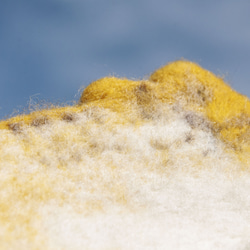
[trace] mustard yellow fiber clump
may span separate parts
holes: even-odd
[[[186,100],[188,108],[202,112],[212,123],[214,131],[217,131],[221,139],[226,143],[228,143],[239,150],[243,149],[249,151],[250,141],[249,133],[250,117],[250,103],[248,98],[231,89],[222,79],[218,77],[194,63],[182,61],[178,61],[168,65],[158,70],[151,75],[150,80],[158,83],[157,89],[164,89],[161,93],[160,98],[163,100],[174,96],[175,101],[179,99],[176,97],[180,96]]]
[[[149,80],[139,81],[133,81],[126,79],[119,79],[114,77],[101,79],[89,85],[84,91],[81,97],[80,102],[84,104],[93,103],[98,106],[108,108],[120,112],[126,111],[129,104],[136,103],[145,108],[150,104],[151,110],[156,103],[167,103],[169,104],[180,103],[184,109],[200,112],[210,121],[213,131],[227,144],[231,146],[239,152],[250,152],[250,103],[248,98],[238,93],[232,89],[220,78],[196,64],[191,62],[183,61],[176,61],[165,66],[156,71],[150,76]]]

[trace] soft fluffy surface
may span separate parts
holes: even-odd
[[[0,249],[246,249],[250,249],[250,164],[249,160],[250,146],[250,101],[233,90],[219,78],[191,62],[177,61],[154,72],[149,79],[135,81],[111,77],[103,78],[91,84],[84,90],[78,105],[37,111],[27,115],[19,116],[0,122]]]

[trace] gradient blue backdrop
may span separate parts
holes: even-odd
[[[65,102],[78,99],[77,93],[80,87],[88,85],[91,81],[107,75],[125,76],[131,78],[142,78],[161,66],[171,61],[182,58],[193,61],[221,76],[225,76],[226,81],[238,91],[250,97],[249,73],[250,59],[250,0],[212,0],[208,1],[194,0],[116,0],[1,0],[0,12],[0,119],[13,114],[14,110],[22,110],[27,107],[29,102],[33,103],[40,99],[45,99],[51,102]]]

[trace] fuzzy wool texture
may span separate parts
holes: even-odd
[[[156,71],[147,79],[133,81],[125,78],[107,77],[92,83],[84,90],[77,105],[40,110],[27,115],[21,115],[0,122],[0,249],[233,249],[246,250],[250,248],[250,102],[248,98],[234,91],[220,78],[194,63],[185,61],[177,61],[167,65]]]

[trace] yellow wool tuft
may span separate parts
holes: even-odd
[[[85,89],[80,99],[81,103],[87,103],[95,101],[102,102],[104,99],[106,103],[106,101],[111,100],[115,101],[116,100],[120,100],[120,102],[133,100],[133,96],[132,94],[135,87],[139,84],[138,82],[126,79],[121,79],[114,77],[106,77],[101,79],[100,79],[92,83],[87,87]]]
[[[158,70],[151,75],[150,80],[160,84],[157,88],[161,89],[161,93],[160,98],[164,101],[170,92],[171,97],[175,96],[175,101],[179,99],[179,98],[186,101],[185,106],[192,110],[201,112],[212,122],[214,131],[218,132],[219,137],[226,143],[230,145],[239,151],[245,148],[246,158],[248,158],[248,153],[250,153],[247,149],[250,145],[250,102],[248,98],[231,89],[221,78],[217,77],[209,71],[205,70],[196,64],[191,62],[182,61],[178,61],[165,66]]]

